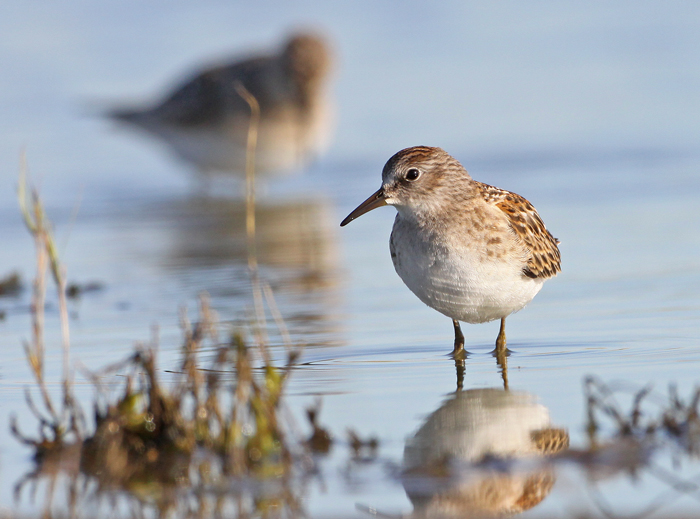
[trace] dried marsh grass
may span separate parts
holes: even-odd
[[[69,515],[79,515],[81,501],[99,501],[102,495],[125,495],[143,506],[153,506],[159,516],[200,516],[232,510],[234,516],[299,516],[301,509],[293,487],[296,477],[311,466],[306,443],[291,437],[289,421],[282,418],[281,403],[288,377],[302,350],[293,344],[268,284],[260,279],[256,257],[255,226],[254,154],[259,112],[255,99],[239,84],[238,91],[251,107],[247,178],[248,267],[250,271],[254,316],[247,329],[235,331],[222,341],[223,333],[205,295],[200,298],[198,321],[192,323],[184,312],[181,317],[182,359],[173,383],[163,384],[157,362],[158,343],[138,346],[130,357],[97,373],[85,373],[98,390],[93,406],[94,425],[90,427],[73,394],[68,313],[66,303],[66,271],[60,262],[49,222],[37,191],[28,187],[25,161],[21,167],[18,195],[24,221],[35,242],[37,269],[32,295],[32,336],[24,347],[41,399],[38,405],[27,390],[27,404],[39,423],[39,434],[33,438],[20,431],[14,418],[11,425],[14,436],[33,449],[37,468],[16,484],[17,497],[26,485],[49,479],[45,515],[51,516],[52,491],[58,474],[70,477]],[[45,376],[44,311],[49,272],[58,294],[62,336],[63,368],[61,402],[56,404],[47,388]],[[286,344],[286,360],[281,367],[274,366],[266,338],[266,306]],[[123,377],[123,386],[115,395],[104,386],[117,375]],[[244,335],[248,330],[254,339],[254,348],[249,347]],[[202,358],[205,349],[210,359],[205,363]],[[319,429],[314,416],[313,431]]]

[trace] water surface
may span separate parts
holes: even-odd
[[[339,119],[332,149],[308,171],[261,184],[258,220],[262,274],[272,287],[294,340],[308,345],[289,388],[289,404],[304,435],[303,408],[323,396],[321,419],[340,441],[320,463],[320,478],[309,483],[304,503],[313,516],[357,516],[357,502],[390,513],[410,513],[414,508],[397,473],[406,445],[428,418],[457,396],[450,321],[418,302],[394,273],[387,247],[394,209],[376,210],[340,230],[340,220],[379,186],[383,162],[398,149],[415,144],[440,145],[458,158],[476,179],[528,197],[562,245],[562,275],[548,282],[530,306],[508,319],[510,389],[530,397],[555,426],[567,429],[572,446],[586,446],[584,376],[654,385],[661,396],[672,382],[686,396],[698,382],[700,322],[700,151],[697,126],[700,115],[700,12],[688,3],[621,2],[611,6],[555,6],[545,3],[487,5],[449,1],[438,6],[363,2],[344,7],[309,0],[300,5],[211,2],[196,5],[128,2],[110,6],[83,3],[7,7],[0,21],[0,63],[4,71],[0,93],[0,165],[0,275],[16,269],[29,281],[34,272],[32,243],[21,222],[14,197],[20,147],[26,146],[31,172],[42,191],[71,281],[102,283],[105,287],[71,303],[72,356],[91,370],[127,356],[136,340],[148,340],[157,324],[163,370],[174,368],[178,356],[180,307],[195,309],[198,293],[208,291],[222,322],[245,323],[251,312],[242,207],[236,185],[223,184],[232,195],[211,198],[198,193],[190,171],[154,143],[114,127],[94,114],[111,102],[153,96],[192,65],[237,50],[275,45],[289,29],[303,24],[321,27],[333,39],[338,58],[335,86]],[[26,497],[16,505],[11,490],[19,475],[31,469],[30,452],[9,436],[8,415],[16,413],[25,432],[37,426],[24,403],[23,389],[31,382],[20,343],[29,336],[28,290],[21,296],[0,298],[3,362],[0,368],[0,507],[4,510],[36,510]],[[634,514],[660,495],[670,495],[660,514],[698,513],[697,496],[682,496],[652,470],[591,482],[583,472],[564,463],[543,502],[527,513],[532,517],[603,511],[595,496],[599,488],[615,513]],[[464,385],[466,391],[500,390],[503,381],[491,352],[499,324],[464,326],[468,349]],[[380,438],[379,461],[354,464],[344,440],[347,428]],[[47,313],[48,379],[60,377],[56,299],[51,295]],[[655,461],[686,481],[700,471],[696,459],[674,465],[665,451]],[[93,394],[90,384],[78,376],[78,396],[87,404]],[[273,351],[282,356],[282,338],[272,333]]]

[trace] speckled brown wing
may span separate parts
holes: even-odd
[[[533,205],[526,199],[517,194],[482,183],[476,182],[485,200],[501,209],[507,215],[511,228],[531,253],[527,264],[523,269],[523,274],[532,278],[542,278],[546,279],[554,276],[561,271],[560,262],[560,252],[557,245],[559,241],[550,234]]]

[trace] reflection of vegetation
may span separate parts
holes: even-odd
[[[684,495],[700,499],[700,483],[697,475],[690,477],[681,475],[679,471],[681,458],[698,460],[700,452],[700,417],[697,412],[700,401],[700,389],[696,388],[688,400],[681,399],[674,385],[670,387],[668,397],[652,392],[651,386],[634,388],[629,384],[606,384],[593,377],[588,377],[585,382],[588,421],[587,426],[589,445],[587,449],[570,453],[567,459],[574,461],[586,472],[590,485],[589,491],[597,507],[608,517],[618,517],[605,495],[604,489],[598,483],[621,473],[628,473],[633,481],[637,481],[644,475],[649,476],[657,481],[656,494],[641,495],[640,510],[634,517],[647,517]],[[665,450],[672,453],[669,469],[665,467],[659,454]]]
[[[589,376],[585,384],[588,407],[588,422],[587,429],[592,449],[601,443],[597,435],[601,429],[600,416],[612,420],[616,438],[628,438],[643,441],[670,439],[690,456],[697,458],[700,454],[700,416],[697,411],[700,400],[700,388],[696,388],[688,401],[682,400],[674,386],[670,386],[668,398],[664,401],[651,393],[651,385],[632,392],[630,412],[623,412],[617,399],[622,388],[616,388]],[[657,402],[659,408],[656,413],[644,408],[643,404],[650,399]]]

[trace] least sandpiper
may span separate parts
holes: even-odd
[[[244,172],[247,141],[251,109],[235,87],[239,83],[255,97],[260,107],[260,118],[256,156],[256,171],[264,173],[291,170],[305,165],[326,147],[330,134],[332,110],[326,92],[332,59],[327,43],[317,35],[300,33],[289,38],[278,54],[254,56],[240,61],[219,64],[198,72],[176,88],[155,106],[143,109],[116,109],[109,114],[112,118],[132,124],[160,138],[167,143],[178,156],[194,166],[202,173],[223,172]]]
[[[520,195],[473,180],[462,165],[441,148],[418,146],[402,150],[389,159],[382,171],[382,187],[342,220],[341,227],[370,210],[386,205],[396,206],[397,213],[390,239],[391,256],[396,271],[407,286],[421,301],[453,320],[455,339],[453,353],[456,357],[464,353],[464,338],[458,322],[480,323],[501,319],[500,331],[496,342],[497,352],[506,352],[505,318],[528,304],[542,287],[544,281],[560,272],[560,254],[557,240],[549,232],[534,207]]]

